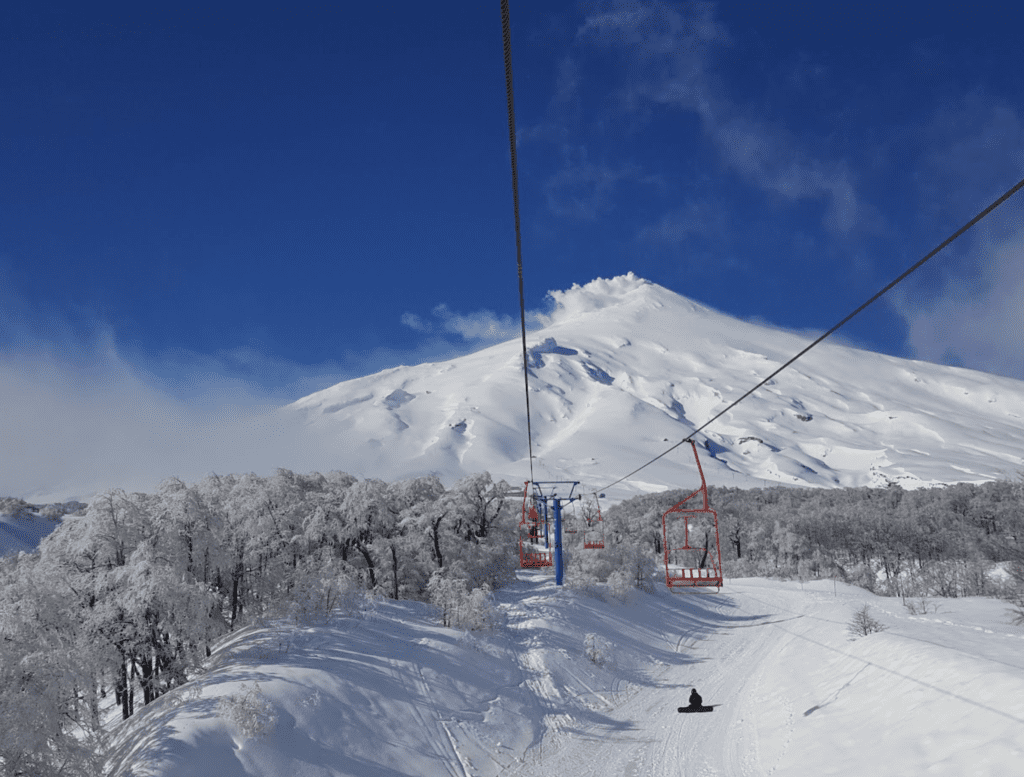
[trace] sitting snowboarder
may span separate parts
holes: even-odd
[[[694,687],[689,698],[689,705],[686,707],[678,707],[678,713],[705,712],[712,712],[716,705],[704,706],[702,698]]]

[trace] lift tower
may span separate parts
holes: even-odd
[[[520,525],[520,545],[521,567],[532,568],[555,565],[556,585],[562,585],[563,577],[562,536],[562,510],[564,506],[580,499],[579,495],[574,496],[573,492],[578,485],[579,481],[525,481],[523,501],[523,515]],[[568,486],[568,494],[564,496],[559,495],[560,489],[563,493]],[[549,515],[553,523],[553,528],[549,524]]]

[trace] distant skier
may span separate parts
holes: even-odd
[[[702,707],[702,697],[698,693],[696,687],[691,692],[689,699],[689,706],[692,708],[698,708]]]

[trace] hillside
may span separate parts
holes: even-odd
[[[179,775],[340,777],[586,775],[596,777],[692,775],[737,777],[868,774],[1001,775],[1016,774],[1024,752],[1024,630],[1007,625],[1006,604],[986,599],[943,600],[927,614],[912,615],[896,601],[827,580],[806,584],[755,579],[733,580],[721,594],[634,593],[628,603],[557,589],[545,573],[519,572],[519,581],[496,595],[500,624],[491,631],[464,633],[438,626],[434,611],[421,603],[385,601],[360,617],[336,617],[323,627],[255,629],[228,636],[214,654],[210,672],[142,710],[119,727],[115,774]],[[218,701],[258,682],[272,719],[263,738],[248,738],[219,711]],[[887,630],[853,640],[845,630],[853,612],[867,602]],[[677,715],[693,686],[717,709],[711,715]]]
[[[794,334],[733,319],[631,274],[550,293],[556,306],[545,327],[528,335],[536,479],[576,479],[596,488],[618,478],[680,440],[803,348],[810,341]],[[706,430],[705,470],[709,483],[745,487],[777,484],[828,487],[901,485],[907,487],[1012,477],[1024,463],[1024,382],[973,371],[876,354],[826,341]],[[357,475],[394,478],[433,472],[448,481],[479,470],[518,484],[529,477],[520,341],[513,340],[446,362],[400,367],[335,385],[290,404],[283,412],[294,414],[326,447],[335,446],[338,467]],[[686,485],[697,476],[688,450],[685,446],[612,491],[612,499]]]

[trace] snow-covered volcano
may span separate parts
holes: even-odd
[[[808,344],[807,338],[724,315],[631,274],[551,293],[556,306],[545,327],[528,335],[535,478],[581,480],[586,488],[599,488],[625,475],[686,436]],[[1024,463],[1024,382],[973,371],[877,354],[825,341],[701,434],[703,467],[709,483],[723,485],[879,486],[893,481],[907,487],[1014,476]],[[484,469],[513,483],[529,479],[521,341],[514,339],[450,361],[393,369],[338,384],[297,401],[284,410],[301,414],[309,431],[337,442],[337,467],[359,475],[392,478],[433,472],[447,481]],[[609,498],[691,485],[697,476],[690,447],[686,444],[609,492]]]

